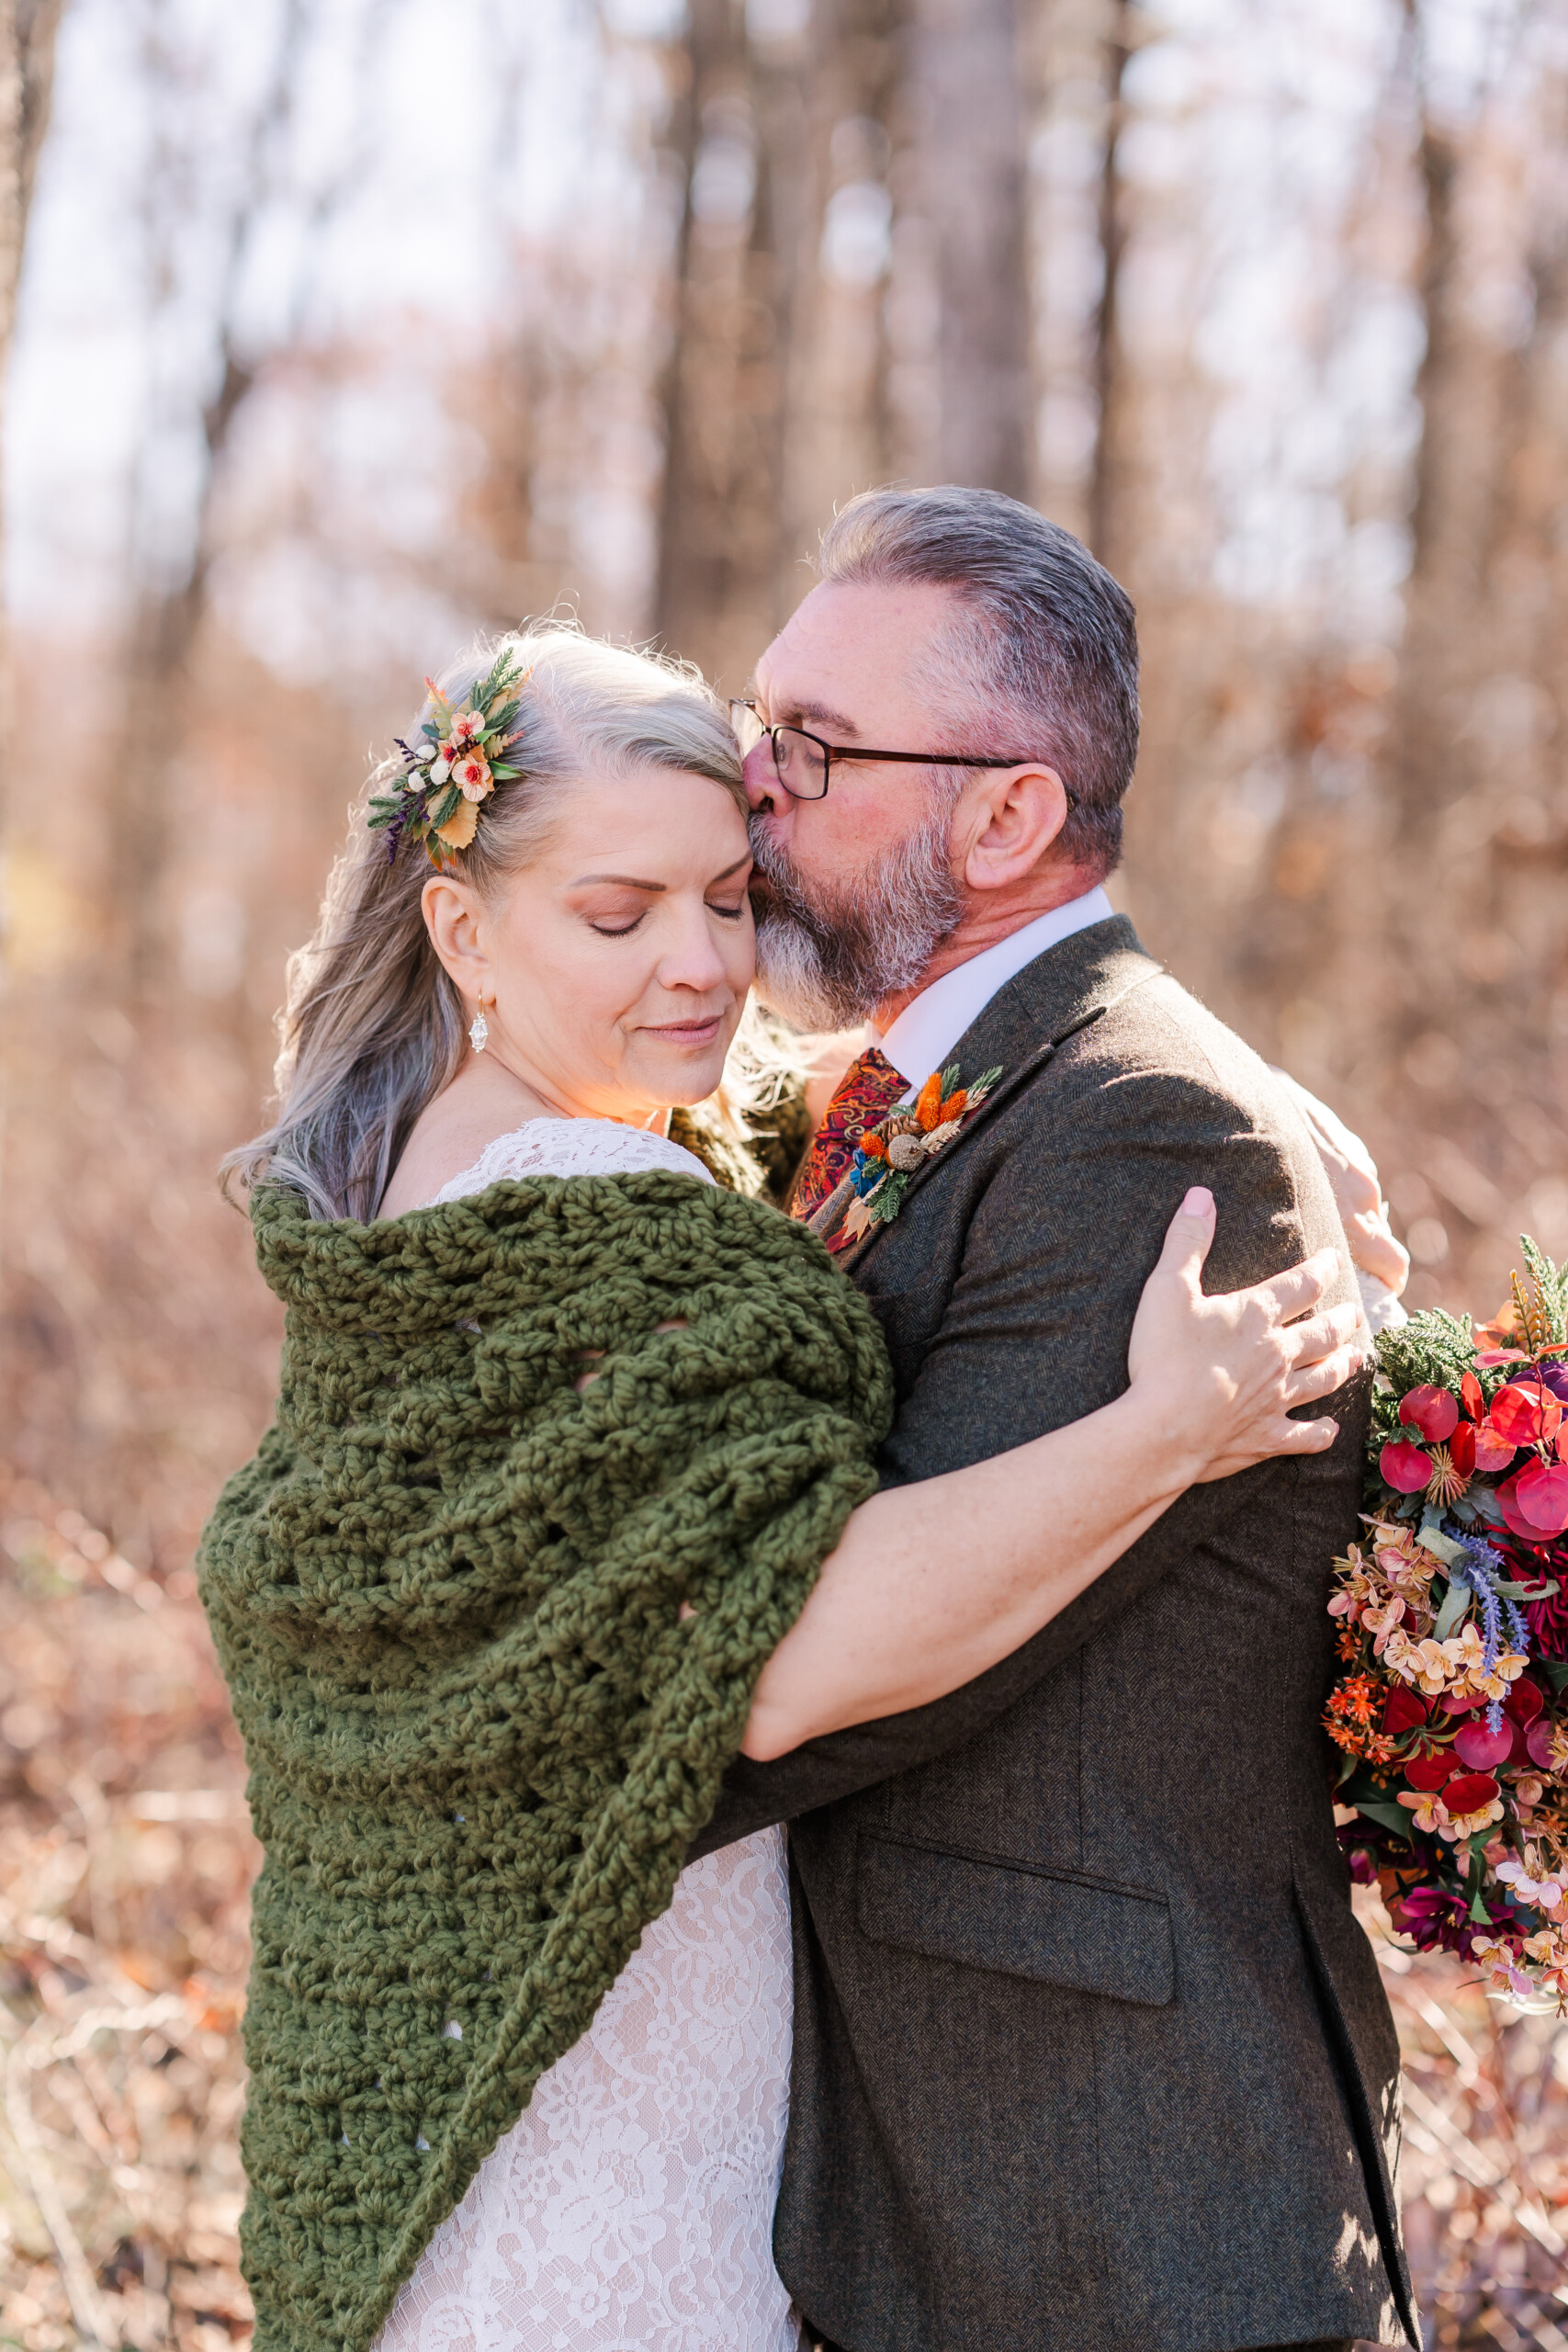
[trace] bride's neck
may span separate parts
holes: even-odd
[[[518,1125],[536,1116],[565,1119],[599,1118],[649,1133],[667,1134],[672,1111],[669,1105],[645,1110],[617,1108],[578,1101],[533,1070],[517,1066],[504,1052],[491,1048],[482,1056],[470,1052],[452,1082],[476,1100],[513,1113],[510,1124]]]

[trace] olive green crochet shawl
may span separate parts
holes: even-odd
[[[550,2064],[581,2036],[647,1924],[660,1914],[740,1741],[760,1669],[797,1615],[851,1510],[876,1486],[871,1456],[891,1417],[890,1380],[876,1323],[815,1238],[766,1205],[670,1171],[527,1181],[377,1224],[311,1221],[297,1194],[265,1190],[252,1210],[262,1272],[288,1307],[280,1407],[256,1457],[225,1487],[202,1542],[201,1589],[247,1749],[253,1821],[264,1848],[245,2032],[252,2088],[241,2143],[251,2190],[241,2234],[262,2352],[364,2352],[423,2247]],[[586,1351],[605,1352],[582,1389]]]

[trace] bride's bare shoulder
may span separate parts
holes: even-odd
[[[492,1143],[545,1113],[533,1092],[499,1072],[470,1084],[471,1063],[422,1112],[399,1159],[377,1215],[387,1219],[431,1203],[446,1185],[476,1164]]]

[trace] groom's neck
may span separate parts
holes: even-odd
[[[907,1007],[933,982],[1055,908],[1069,903],[1094,888],[1100,877],[1077,866],[1046,868],[1003,890],[971,893],[959,925],[939,944],[916,984],[882,1001],[871,1016],[871,1026],[883,1036]]]

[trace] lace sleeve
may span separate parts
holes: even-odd
[[[491,1142],[477,1162],[444,1185],[428,1204],[433,1206],[481,1192],[496,1182],[540,1176],[620,1175],[660,1169],[714,1182],[711,1173],[694,1155],[663,1136],[603,1120],[543,1118],[534,1120]]]

